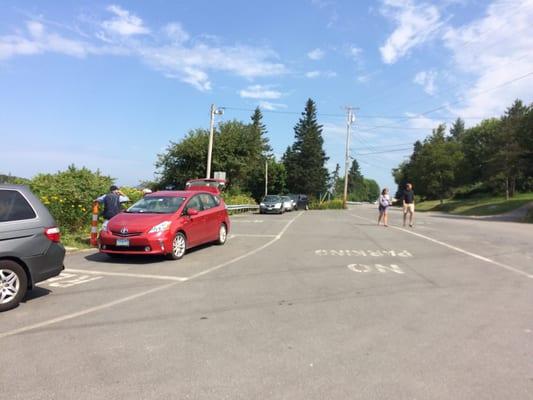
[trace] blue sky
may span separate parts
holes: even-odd
[[[99,170],[116,178],[119,184],[133,185],[154,175],[156,155],[164,150],[170,141],[179,141],[191,128],[208,127],[210,103],[228,108],[219,120],[248,120],[254,106],[261,105],[275,154],[279,157],[293,141],[293,128],[308,97],[316,100],[331,170],[338,163],[343,165],[346,124],[342,114],[347,104],[358,108],[350,153],[359,161],[364,175],[377,180],[381,186],[394,187],[390,171],[410,153],[410,143],[425,136],[439,123],[463,117],[470,126],[484,117],[501,115],[516,97],[530,103],[533,99],[533,0],[442,0],[434,3],[415,0],[351,1],[321,0],[277,1],[227,1],[220,5],[211,1],[2,1],[0,8],[0,172],[29,178],[38,172],[55,172],[72,163]]]

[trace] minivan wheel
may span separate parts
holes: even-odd
[[[169,256],[171,259],[176,260],[181,259],[184,255],[186,251],[186,239],[185,235],[181,232],[178,232],[173,240],[172,245],[172,251]]]
[[[19,263],[9,260],[0,260],[0,311],[5,311],[16,307],[24,297],[27,291],[28,279],[24,270]]]
[[[225,223],[223,223],[220,225],[219,232],[219,236],[217,240],[217,244],[220,245],[224,245],[227,239],[227,228]]]

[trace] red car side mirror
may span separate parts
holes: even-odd
[[[190,216],[194,216],[198,215],[199,211],[193,208],[189,208],[187,211],[187,215]]]

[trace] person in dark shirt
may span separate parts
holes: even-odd
[[[121,212],[122,208],[121,204],[130,200],[121,192],[117,186],[113,185],[110,188],[109,193],[99,197],[97,201],[103,204],[103,210],[102,215],[105,220],[109,220],[116,215]]]
[[[414,202],[414,194],[411,183],[407,183],[402,195],[403,205],[403,225],[405,228],[406,224],[407,214],[409,214],[409,226],[413,228],[413,223],[415,207]]]

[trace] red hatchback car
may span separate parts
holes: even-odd
[[[123,254],[162,254],[174,259],[182,258],[187,249],[209,242],[215,242],[221,245],[226,242],[230,226],[229,217],[224,202],[217,194],[210,191],[198,190],[189,190],[185,191],[161,191],[147,195],[129,208],[103,224],[99,239],[99,251],[111,256]]]

